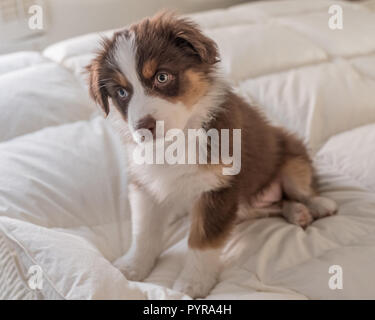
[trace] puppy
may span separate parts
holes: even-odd
[[[303,143],[293,135],[280,128],[270,125],[258,111],[236,95],[218,71],[219,56],[216,44],[202,33],[194,22],[170,13],[163,13],[142,21],[114,34],[113,38],[104,40],[103,47],[89,66],[91,95],[109,117],[125,143],[128,155],[129,191],[133,225],[133,237],[131,247],[125,256],[118,259],[115,264],[129,280],[141,281],[150,273],[161,250],[163,232],[169,216],[188,212],[192,218],[188,242],[187,260],[173,287],[195,298],[206,296],[215,284],[220,270],[220,253],[236,223],[244,219],[276,215],[283,216],[290,223],[305,228],[315,219],[333,215],[337,208],[334,201],[319,196],[314,188],[314,167]],[[166,130],[179,129],[185,132],[189,129],[218,130],[241,130],[241,169],[235,174],[223,174],[223,169],[229,165],[223,161],[204,164],[156,164],[137,165],[131,155],[142,142],[138,131],[142,129],[150,131],[152,139],[156,140],[155,130],[158,121],[163,121]],[[235,145],[232,141],[228,147],[233,152]],[[212,148],[212,144],[208,143],[208,149]]]

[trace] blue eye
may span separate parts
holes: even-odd
[[[128,93],[126,89],[122,88],[118,89],[117,92],[118,96],[122,99],[124,99],[128,97]]]

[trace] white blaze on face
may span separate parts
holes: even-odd
[[[129,129],[135,141],[140,143],[140,136],[135,129],[139,121],[143,118],[149,115],[153,116],[158,121],[164,121],[164,125],[165,131],[172,129],[184,129],[193,113],[192,110],[195,108],[188,108],[181,102],[173,103],[154,95],[147,95],[144,87],[140,80],[137,68],[137,59],[136,57],[137,47],[134,33],[130,31],[128,39],[125,35],[121,35],[116,41],[114,56],[117,65],[123,74],[131,84],[133,88],[133,94],[129,102],[127,113]]]
[[[135,129],[139,120],[151,113],[147,106],[148,104],[144,89],[139,79],[137,71],[136,50],[135,38],[134,33],[130,33],[128,38],[124,35],[120,35],[116,41],[115,51],[114,55],[116,63],[122,73],[127,79],[132,86],[133,90],[133,94],[130,101],[129,101],[127,113],[128,122],[130,131],[135,141],[139,140],[138,139]]]

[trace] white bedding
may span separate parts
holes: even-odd
[[[192,17],[218,42],[222,56],[222,66],[238,93],[261,108],[276,123],[284,125],[304,138],[315,157],[320,191],[336,200],[340,207],[338,215],[316,221],[305,231],[279,218],[269,218],[241,224],[224,251],[226,265],[218,283],[208,297],[212,299],[282,299],[375,298],[375,37],[375,0],[355,3],[320,0],[314,1],[287,0],[250,3],[230,8],[196,14]],[[127,251],[131,234],[123,147],[115,134],[88,97],[83,68],[91,60],[101,35],[92,34],[53,45],[42,52],[23,52],[0,57],[0,299],[171,299],[190,298],[170,289],[184,262],[188,224],[187,217],[176,219],[165,234],[165,249],[149,277],[143,282],[130,282],[110,263]],[[328,6],[338,2],[344,9],[344,30],[328,30]],[[332,275],[327,271],[331,265],[340,265],[343,271],[343,290],[331,290],[327,284]],[[37,264],[43,272],[42,289],[30,289],[28,269]]]

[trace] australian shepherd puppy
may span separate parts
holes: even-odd
[[[234,93],[218,70],[219,57],[216,44],[202,33],[196,24],[189,20],[170,13],[163,13],[142,21],[114,34],[111,39],[105,39],[102,48],[89,67],[91,95],[113,122],[124,141],[129,157],[127,164],[129,175],[129,198],[131,206],[133,226],[132,244],[126,255],[118,259],[115,264],[129,280],[141,281],[150,273],[162,248],[163,229],[168,221],[168,216],[188,212],[191,218],[187,258],[183,268],[173,288],[194,297],[205,297],[217,281],[220,269],[220,254],[236,223],[242,219],[280,215],[291,223],[304,228],[316,219],[335,214],[337,207],[334,201],[319,196],[314,188],[314,168],[304,145],[300,140],[283,129],[270,125],[259,112]],[[156,164],[139,165],[135,163],[131,154],[143,140],[139,137],[139,130],[144,129],[149,131],[154,140],[156,123],[163,120],[165,129],[179,129],[185,132],[189,129],[241,130],[241,167],[236,174],[224,174],[222,169],[229,165],[222,161],[204,164]],[[228,148],[233,151],[235,141]]]

